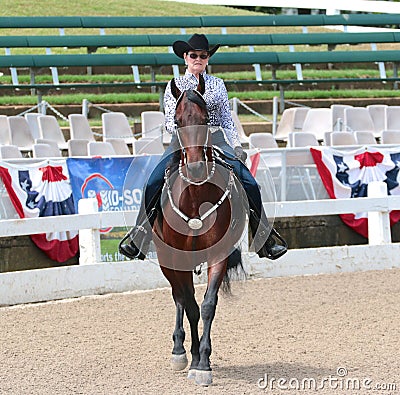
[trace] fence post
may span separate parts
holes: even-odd
[[[100,249],[100,233],[99,229],[80,229],[79,232],[79,243],[80,253],[79,264],[93,264],[101,262]],[[84,199],[80,199],[78,202],[78,214],[89,214],[98,212],[98,204],[97,199],[93,198],[88,198]]]
[[[391,243],[391,238],[390,219],[388,211],[382,212],[378,212],[368,212],[368,239],[369,245],[378,245],[382,244]],[[387,196],[387,186],[385,182],[379,181],[373,181],[368,184],[368,197],[382,197]]]
[[[238,114],[238,101],[236,97],[233,97],[232,100],[232,111],[236,114]]]
[[[276,96],[274,96],[273,99],[273,109],[272,114],[273,118],[272,129],[272,135],[274,136],[276,135],[278,119],[278,112],[279,98]]]
[[[89,104],[87,99],[83,99],[82,102],[82,116],[83,114],[86,118],[88,117],[89,109]]]

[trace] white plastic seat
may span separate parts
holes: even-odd
[[[36,158],[46,158],[61,157],[61,153],[58,147],[55,151],[54,146],[48,144],[38,143],[33,145],[33,157]]]
[[[54,156],[62,156],[61,152],[56,141],[52,140],[44,139],[35,139],[35,144],[46,144],[51,146],[53,151],[56,155]]]
[[[278,125],[276,133],[273,137],[278,141],[287,141],[289,133],[302,130],[305,119],[308,112],[310,108],[304,107],[292,107],[294,108],[285,109],[282,114],[280,121]]]
[[[108,139],[107,142],[111,143],[113,147],[116,154],[117,155],[131,155],[128,145],[124,140],[120,139]]]
[[[38,122],[38,118],[44,114],[38,113],[34,113],[30,112],[25,114],[24,115],[24,116],[27,121],[31,131],[33,138],[36,139],[41,137],[41,134],[39,128]]]
[[[164,148],[162,144],[159,139],[146,139],[142,138],[133,142],[133,154],[136,155],[148,155],[163,154],[164,152]]]
[[[369,112],[373,122],[375,130],[375,135],[386,129],[386,108],[389,106],[382,104],[373,104],[375,105],[370,105],[366,106]]]
[[[338,132],[332,132],[330,136],[331,140],[331,145],[334,146],[354,145],[358,145],[354,134],[350,132],[346,132],[340,131]]]
[[[31,151],[33,146],[35,142],[30,129],[27,121],[24,117],[20,116],[8,116],[7,119],[9,127],[11,137],[11,141],[12,145],[16,145],[19,149],[19,150],[24,152]]]
[[[278,148],[278,144],[274,137],[271,133],[251,133],[249,137],[249,147],[252,148],[257,148],[261,149],[268,148]]]
[[[162,136],[164,128],[165,122],[165,116],[163,112],[159,111],[143,111],[141,114],[141,128],[142,138],[158,138]]]
[[[381,143],[384,144],[400,144],[400,130],[385,130],[381,132]]]
[[[82,139],[90,141],[95,141],[95,137],[88,120],[87,117],[82,114],[70,114],[68,117],[70,129],[70,136],[72,140]]]
[[[381,130],[400,130],[400,106],[387,106],[385,109],[385,118],[386,122],[385,127]]]
[[[41,138],[48,140],[52,140],[57,142],[59,148],[66,150],[68,147],[64,135],[58,122],[55,116],[49,115],[43,115],[38,118],[39,129],[41,134]]]
[[[329,107],[331,108],[332,120],[332,130],[339,131],[343,130],[344,114],[344,110],[347,108],[353,107],[351,105],[341,104],[333,104]]]
[[[232,120],[233,120],[235,127],[238,133],[240,142],[246,144],[250,143],[249,142],[249,136],[246,135],[243,127],[241,123],[237,113],[233,111],[231,111]]]
[[[84,156],[88,156],[88,145],[89,141],[84,139],[71,139],[67,141],[68,149],[68,157]]]
[[[308,132],[293,132],[291,135],[291,147],[296,147],[319,146],[319,142],[317,138],[314,133]]]
[[[368,144],[375,144],[377,143],[373,132],[367,131],[355,131],[354,134],[358,145],[359,144],[363,145]]]
[[[103,140],[106,142],[110,138],[118,138],[123,139],[127,144],[132,143],[135,139],[130,125],[127,116],[122,112],[113,112],[109,113],[103,113],[102,116]]]
[[[352,107],[344,109],[344,130],[348,132],[363,131],[367,131],[375,133],[375,127],[369,111],[366,107]]]
[[[87,147],[89,156],[115,156],[116,154],[114,149],[111,143],[107,142],[94,142],[92,141],[88,143]]]
[[[5,159],[22,158],[23,157],[21,152],[17,146],[15,145],[0,145],[0,157],[1,159]]]
[[[332,110],[329,108],[311,108],[307,113],[304,121],[303,126],[301,131],[314,134],[318,141],[324,140],[326,132],[330,132],[333,130],[332,117]]]
[[[11,143],[11,138],[9,126],[6,115],[0,115],[0,144],[5,145],[10,145]]]

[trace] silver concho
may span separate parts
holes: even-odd
[[[193,218],[188,221],[188,225],[191,229],[196,230],[200,229],[203,225],[203,223],[200,219],[196,218]]]

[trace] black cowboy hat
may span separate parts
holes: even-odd
[[[204,34],[199,34],[195,33],[187,42],[179,40],[173,43],[173,48],[174,52],[178,57],[183,58],[184,53],[186,53],[190,50],[203,50],[208,52],[210,57],[217,51],[221,44],[216,45],[210,49],[208,40]]]

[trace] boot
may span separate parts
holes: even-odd
[[[266,257],[267,258],[273,260],[277,259],[287,252],[287,243],[274,228],[270,226],[265,215],[261,218],[256,214],[254,210],[250,209],[249,223],[253,238],[255,249],[260,258]]]
[[[154,208],[152,208],[148,216],[144,216],[145,218],[143,220],[139,221],[139,225],[134,226],[124,237],[119,244],[119,252],[130,259],[137,259],[144,260],[149,248],[150,243],[152,239],[152,227],[157,216],[157,210]],[[129,243],[124,244],[124,242],[129,239]]]

